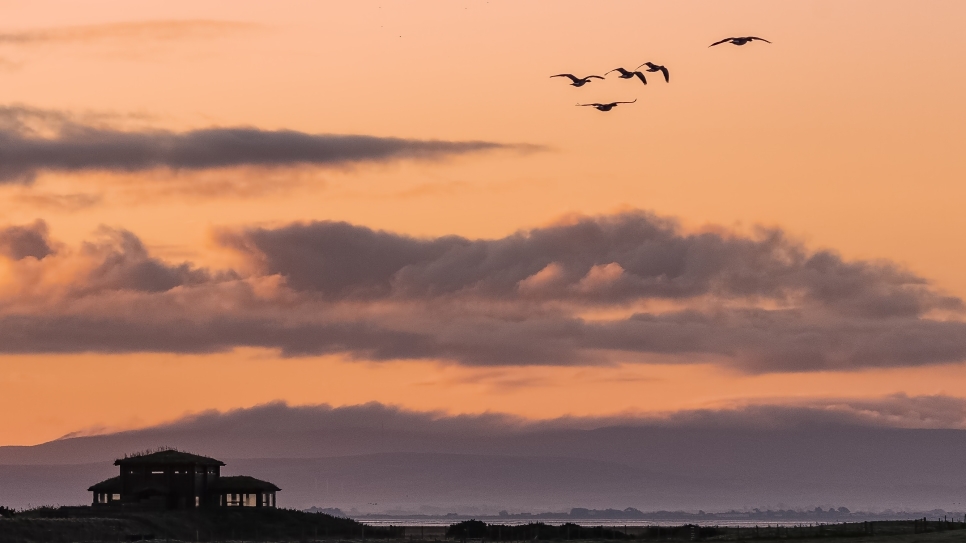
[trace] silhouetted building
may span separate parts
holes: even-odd
[[[113,463],[120,468],[120,475],[95,484],[87,489],[93,493],[93,506],[119,506],[156,509],[177,509],[207,507],[275,507],[276,492],[281,490],[276,485],[247,476],[220,477],[220,469],[225,463],[212,458],[170,449],[132,455],[117,460]]]

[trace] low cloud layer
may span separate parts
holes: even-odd
[[[468,505],[482,505],[489,511],[568,510],[572,507],[719,510],[783,503],[781,508],[822,506],[929,508],[958,501],[966,476],[937,466],[957,466],[966,440],[963,399],[899,396],[861,400],[818,400],[809,405],[760,405],[649,416],[528,420],[501,414],[454,416],[436,412],[411,411],[376,403],[341,407],[271,404],[224,412],[206,412],[158,426],[117,433],[74,435],[31,447],[0,447],[0,486],[11,503],[37,502],[32,489],[57,489],[47,495],[89,502],[84,487],[117,473],[112,461],[126,453],[167,445],[225,460],[227,473],[246,473],[279,484],[286,506],[374,507],[383,511],[399,507],[411,510],[434,504],[442,515]],[[56,464],[74,464],[68,472],[58,471]]]
[[[226,411],[209,410],[146,428],[115,432],[93,430],[75,432],[47,444],[48,449],[70,455],[75,448],[58,446],[106,442],[127,443],[127,449],[173,445],[194,449],[219,449],[212,454],[285,458],[380,453],[396,451],[493,454],[506,452],[507,438],[517,444],[514,454],[525,453],[529,444],[540,443],[544,453],[552,455],[567,451],[579,457],[587,448],[562,446],[571,440],[584,441],[585,447],[594,442],[593,435],[620,440],[622,435],[644,437],[650,432],[674,435],[730,435],[739,443],[748,435],[786,435],[798,433],[818,435],[867,437],[871,430],[885,430],[881,435],[887,441],[893,430],[942,430],[966,440],[966,399],[947,396],[907,396],[902,394],[872,398],[820,398],[788,403],[754,403],[716,409],[685,410],[661,413],[543,419],[528,419],[499,412],[453,415],[437,411],[416,411],[376,402],[335,407],[326,404],[295,406],[277,402]],[[56,462],[50,458],[33,457],[21,447],[0,447],[0,463]],[[620,456],[619,447],[601,446],[601,453]],[[646,465],[647,456],[634,459]],[[108,454],[119,454],[116,446]]]
[[[161,168],[176,170],[198,170],[246,166],[269,167],[289,167],[305,165],[334,166],[404,159],[432,160],[462,154],[495,149],[520,147],[484,141],[460,141],[420,140],[354,135],[312,134],[288,130],[271,131],[244,127],[202,129],[185,132],[158,130],[122,130],[100,125],[84,124],[62,114],[18,108],[4,108],[0,113],[0,183],[29,183],[41,172],[88,172],[92,171],[135,172]]]
[[[292,406],[279,402],[221,412],[214,410],[186,416],[178,420],[153,427],[153,431],[221,432],[240,427],[255,432],[302,433],[320,433],[339,430],[378,430],[428,435],[474,434],[479,437],[561,430],[590,430],[613,427],[709,428],[742,430],[753,429],[776,430],[820,426],[940,429],[966,430],[966,399],[948,396],[911,396],[897,394],[874,398],[822,398],[783,404],[755,403],[728,408],[692,410],[636,415],[631,414],[599,417],[567,417],[534,420],[496,412],[474,415],[450,415],[443,412],[409,410],[376,402],[336,407],[325,404],[318,405]]]
[[[888,262],[848,261],[829,251],[812,251],[773,229],[753,235],[685,232],[672,221],[641,212],[586,218],[490,240],[472,240],[455,236],[420,239],[343,223],[325,222],[222,232],[218,239],[249,262],[249,273],[199,268],[187,262],[169,263],[157,258],[130,232],[106,230],[76,251],[45,258],[41,266],[22,267],[33,290],[0,310],[0,352],[213,352],[245,347],[276,349],[284,356],[341,355],[360,360],[432,359],[471,365],[588,365],[621,362],[712,362],[748,372],[828,371],[957,363],[966,361],[966,333],[961,299],[945,295],[923,279]],[[42,246],[27,244],[6,256],[43,252]],[[73,277],[64,283],[63,267],[76,260]],[[43,282],[48,265],[59,282]]]

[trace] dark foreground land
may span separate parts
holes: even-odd
[[[364,526],[354,520],[322,514],[272,508],[195,511],[138,512],[97,510],[86,507],[68,507],[56,508],[44,507],[0,518],[0,543],[42,543],[157,541],[291,541],[370,539],[391,539],[394,535],[393,529]]]
[[[869,542],[876,541],[902,543],[917,541],[966,541],[966,522],[954,522],[915,520],[911,521],[886,521],[790,526],[760,526],[730,527],[689,525],[673,526],[590,527],[567,524],[556,526],[533,524],[518,526],[491,525],[478,521],[466,521],[450,526],[446,533],[447,537],[463,542],[474,539],[482,542],[517,541],[619,541],[713,541],[728,542],[811,541],[827,543],[842,542]]]
[[[237,542],[412,543],[443,541],[470,543],[526,542],[531,541],[605,543],[620,541],[676,542],[691,541],[727,542],[848,543],[929,543],[966,542],[966,526],[963,522],[923,521],[883,521],[801,526],[720,527],[688,525],[668,527],[582,527],[575,524],[552,526],[540,523],[514,526],[487,524],[480,521],[466,521],[447,527],[368,527],[353,520],[324,514],[280,509],[247,509],[200,511],[145,512],[94,510],[85,507],[55,508],[45,507],[0,517],[0,543],[80,543],[142,541],[196,542],[229,541]]]

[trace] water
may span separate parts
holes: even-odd
[[[360,516],[353,519],[371,526],[444,527],[473,518],[492,524],[515,526],[538,523],[554,526],[570,523],[585,527],[593,527],[602,526],[612,528],[659,526],[680,526],[686,524],[696,524],[704,526],[711,526],[752,528],[756,525],[763,528],[769,526],[793,527],[802,525],[807,526],[816,526],[820,524],[834,524],[842,522],[861,522],[869,519],[844,519],[825,523],[805,522],[801,520],[726,519],[720,518],[706,519],[679,517],[670,517],[662,519],[550,519],[535,518],[527,519],[491,517],[392,517],[394,518]]]

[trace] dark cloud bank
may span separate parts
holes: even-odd
[[[343,223],[325,222],[293,225],[276,229],[254,229],[224,237],[225,241],[261,261],[266,272],[281,274],[294,289],[319,293],[328,299],[425,298],[466,294],[499,299],[570,299],[598,305],[647,299],[686,299],[709,294],[723,298],[763,298],[790,305],[796,301],[842,313],[873,317],[913,317],[933,308],[962,309],[961,300],[937,295],[924,280],[885,262],[846,262],[830,251],[811,252],[786,238],[779,230],[764,231],[756,238],[723,235],[718,233],[683,234],[673,221],[640,212],[583,219],[572,224],[541,228],[494,240],[474,240],[453,236],[431,239],[417,239]]]
[[[83,252],[99,264],[72,289],[75,297],[44,313],[8,309],[0,314],[0,352],[213,352],[243,346],[279,349],[286,357],[338,353],[369,360],[440,359],[475,365],[594,364],[633,359],[639,355],[666,355],[685,363],[699,356],[751,372],[826,370],[952,363],[966,360],[966,332],[960,299],[944,295],[925,280],[888,262],[848,261],[829,251],[811,251],[774,229],[749,236],[714,233],[685,233],[672,221],[637,211],[534,229],[498,239],[473,240],[455,236],[419,239],[343,223],[323,222],[223,232],[219,242],[243,255],[258,272],[253,276],[197,268],[188,263],[168,263],[151,256],[133,234],[109,230],[102,241],[85,245]],[[250,283],[269,276],[281,277],[283,286],[270,296],[256,295]],[[587,319],[584,311],[621,311],[625,316]]]
[[[77,172],[97,171],[134,172],[160,168],[179,170],[198,170],[241,166],[282,167],[305,165],[327,165],[334,166],[404,159],[436,159],[462,154],[502,148],[531,149],[536,147],[506,145],[492,142],[423,140],[355,135],[311,134],[288,130],[270,131],[244,127],[203,129],[185,132],[155,130],[129,131],[78,121],[63,113],[12,107],[0,108],[0,183],[29,183],[40,171]]]
[[[507,415],[447,416],[437,413],[413,412],[378,404],[345,407],[268,405],[222,413],[204,413],[158,427],[106,435],[67,438],[31,447],[0,447],[0,489],[7,500],[86,501],[85,487],[115,470],[110,461],[124,453],[162,445],[175,446],[225,459],[230,473],[248,473],[277,482],[283,489],[284,505],[352,507],[378,502],[377,510],[431,506],[468,511],[472,505],[494,513],[503,508],[527,511],[576,507],[712,510],[748,507],[830,507],[921,510],[936,507],[952,509],[966,488],[966,476],[958,468],[966,441],[966,424],[966,402],[956,398],[895,396],[870,400],[817,401],[803,406],[760,405],[731,410],[689,411],[663,417],[568,418],[533,423]]]

